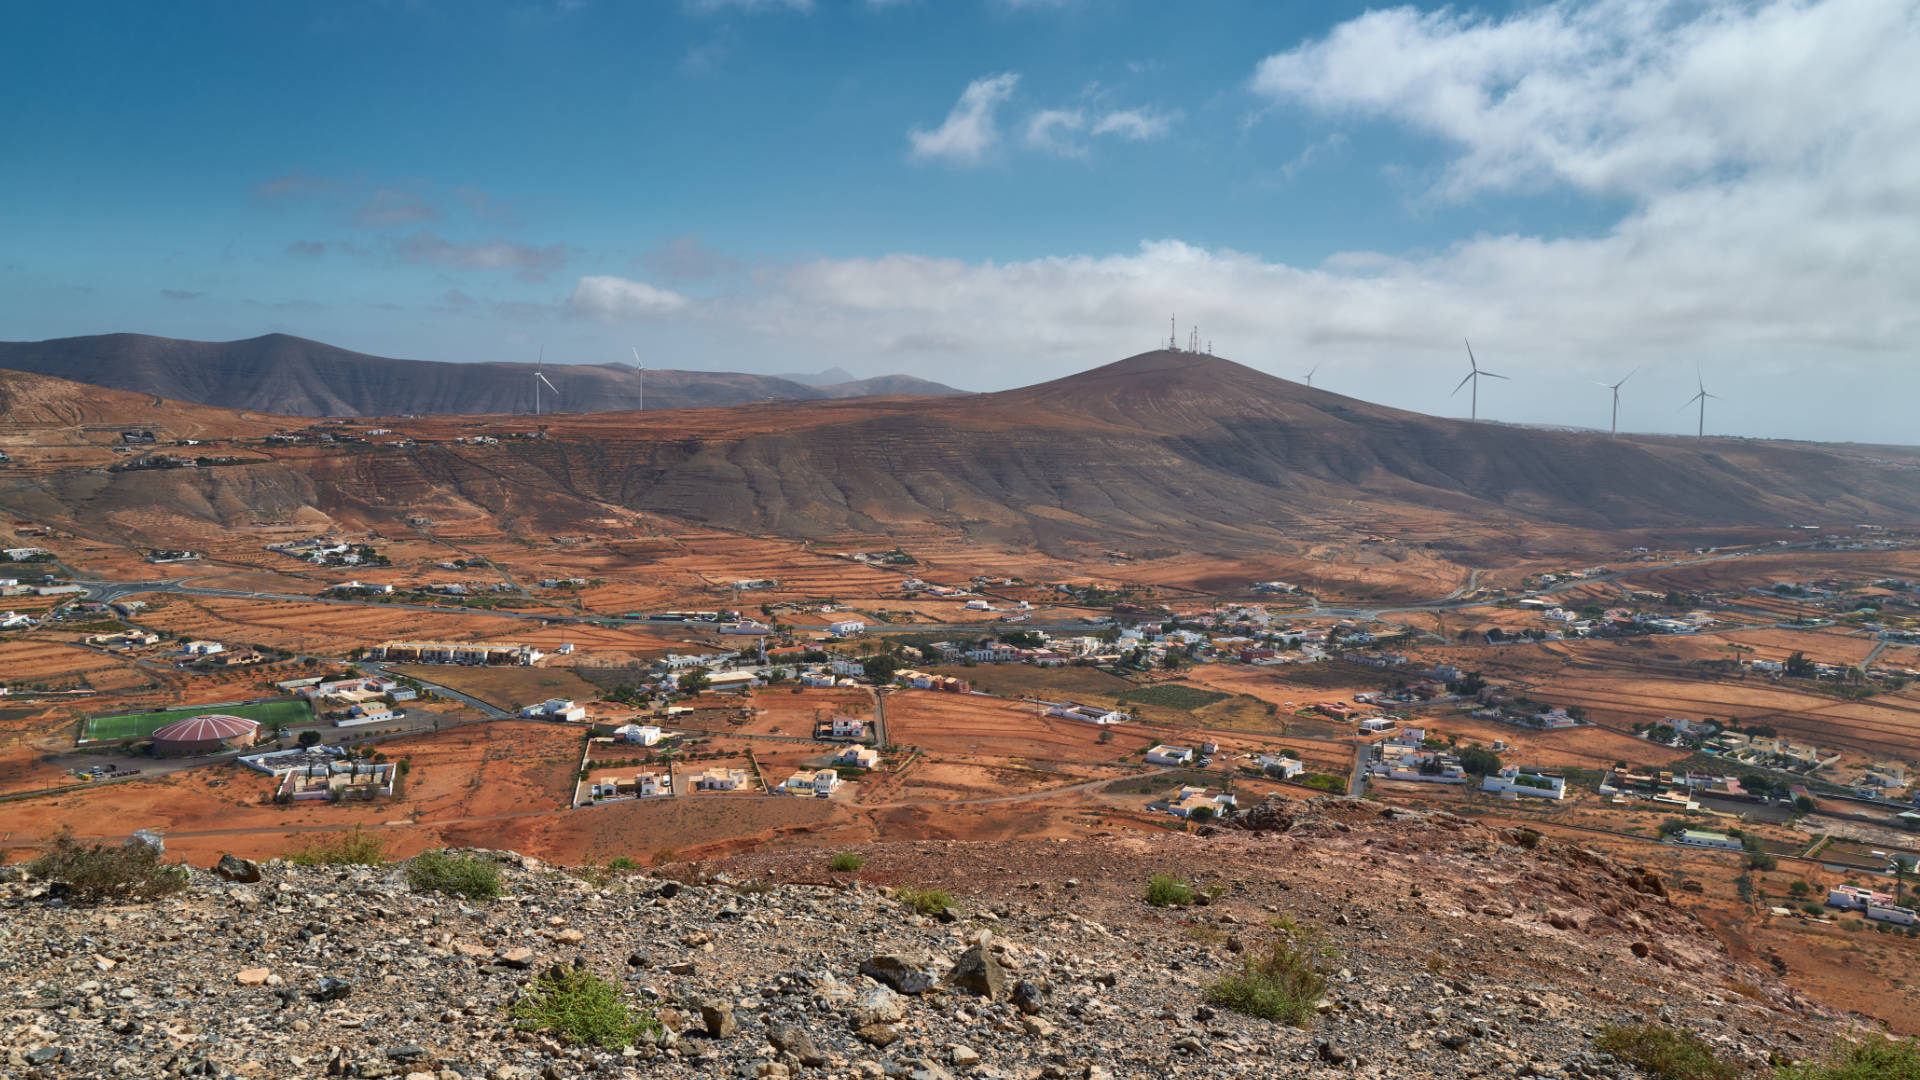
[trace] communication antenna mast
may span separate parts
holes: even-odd
[[[1170,314],[1170,332],[1168,342],[1168,348],[1172,351],[1178,351],[1177,336],[1177,327],[1176,316]]]

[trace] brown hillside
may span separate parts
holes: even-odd
[[[0,368],[52,375],[105,387],[218,406],[244,408],[298,416],[360,416],[414,414],[508,414],[533,412],[534,364],[433,362],[372,356],[280,333],[231,342],[201,342],[133,334],[108,334],[33,342],[0,342]],[[643,377],[626,365],[552,365],[545,370],[560,392],[543,400],[545,409],[634,410],[727,406],[771,399],[821,399],[883,393],[954,394],[953,388],[903,375],[812,387],[778,377],[734,372],[650,370]]]
[[[490,514],[513,528],[550,529],[613,506],[734,529],[810,538],[944,526],[984,541],[1046,548],[1077,541],[1231,553],[1326,537],[1349,539],[1417,521],[1435,543],[1510,535],[1524,525],[1597,530],[1763,526],[1800,522],[1920,520],[1915,452],[1758,441],[1620,438],[1445,420],[1389,409],[1287,382],[1217,358],[1156,351],[1054,382],[995,394],[773,403],[722,409],[554,415],[539,421],[547,437],[478,445],[455,442],[455,436],[525,432],[532,418],[431,418],[403,423],[419,445],[260,447],[275,464],[225,471],[224,485],[259,471],[256,496],[244,488],[188,499],[195,517],[208,506],[307,500],[324,511],[368,519],[443,502]],[[68,479],[34,495],[88,514],[90,504],[165,497],[151,485],[99,485],[96,477],[83,489]]]

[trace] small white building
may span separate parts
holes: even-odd
[[[867,726],[864,720],[855,717],[835,715],[826,723],[821,725],[820,734],[833,739],[864,739],[867,735]]]
[[[1261,754],[1255,757],[1255,765],[1264,774],[1271,770],[1278,770],[1282,779],[1291,779],[1304,773],[1305,765],[1297,759],[1281,755]]]
[[[1175,798],[1168,800],[1168,812],[1180,818],[1191,818],[1195,810],[1203,808],[1209,809],[1215,817],[1232,811],[1238,803],[1234,795],[1211,789],[1190,786],[1182,788]]]
[[[872,747],[855,745],[844,748],[833,760],[836,764],[852,766],[865,769],[877,768],[881,760],[879,752]]]
[[[629,723],[614,730],[613,735],[628,743],[646,746],[652,746],[658,743],[662,735],[662,729],[652,726],[645,726]]]
[[[803,686],[815,688],[826,687],[832,687],[836,684],[837,678],[832,672],[810,671],[800,674],[799,681]]]
[[[1843,884],[1832,888],[1826,901],[1826,905],[1850,910],[1865,911],[1876,905],[1891,905],[1895,898],[1890,894],[1863,887]]]
[[[1554,774],[1529,772],[1514,766],[1507,766],[1497,773],[1484,778],[1482,785],[1484,791],[1498,793],[1504,796],[1524,796],[1557,800],[1564,799],[1566,782],[1564,777]]]
[[[541,703],[520,709],[520,716],[524,718],[553,720],[563,722],[584,722],[588,716],[585,708],[568,699],[550,699]]]
[[[780,790],[789,794],[827,798],[842,782],[837,773],[830,768],[816,771],[797,771],[780,784]]]
[[[1194,749],[1160,744],[1149,749],[1144,759],[1151,764],[1175,766],[1188,764],[1195,759]]]
[[[708,689],[718,692],[728,692],[744,690],[760,686],[765,681],[752,671],[726,671],[714,673],[708,676]]]
[[[836,636],[845,637],[859,634],[865,630],[867,625],[862,619],[841,619],[828,624],[828,632]]]
[[[189,656],[211,656],[225,651],[224,644],[215,641],[203,640],[188,641],[182,649]]]
[[[1873,904],[1866,909],[1866,918],[1899,925],[1911,926],[1916,923],[1916,914],[1913,909],[1891,904]]]
[[[1111,726],[1125,723],[1131,719],[1129,714],[1116,709],[1108,709],[1067,702],[1053,705],[1047,710],[1049,715],[1091,724],[1098,726]]]
[[[1669,838],[1669,842],[1679,845],[1729,851],[1740,851],[1744,849],[1741,841],[1721,833],[1701,830],[1685,829]]]
[[[694,790],[699,791],[726,791],[737,790],[746,786],[749,781],[747,773],[740,769],[714,769],[705,772],[693,774],[689,779]]]

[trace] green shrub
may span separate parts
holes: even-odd
[[[182,865],[162,863],[160,853],[143,844],[115,847],[102,844],[82,845],[66,831],[55,838],[53,850],[29,863],[28,870],[37,877],[65,885],[72,900],[83,903],[147,901],[179,891],[188,885],[188,873]]]
[[[1837,1043],[1823,1060],[1782,1068],[1778,1073],[1779,1080],[1915,1080],[1920,1077],[1920,1039],[1896,1040],[1875,1033],[1862,1041]]]
[[[606,869],[611,871],[626,872],[642,870],[641,864],[630,856],[621,855],[609,860],[606,864]]]
[[[954,905],[954,897],[944,890],[903,886],[897,890],[896,897],[900,903],[919,914],[926,915],[935,915]]]
[[[471,900],[489,900],[497,898],[501,893],[499,865],[492,858],[476,855],[456,855],[441,851],[422,853],[407,865],[407,880],[415,891],[436,892],[459,896]]]
[[[1207,987],[1205,998],[1209,1003],[1267,1020],[1304,1027],[1314,1017],[1316,1004],[1326,990],[1326,979],[1307,957],[1284,940],[1275,940],[1264,953],[1256,952],[1245,960],[1240,970]]]
[[[830,869],[835,872],[851,872],[859,870],[864,864],[864,857],[855,852],[837,852],[831,858]]]
[[[286,860],[295,864],[307,866],[350,865],[379,866],[388,862],[388,843],[375,834],[358,828],[326,838],[313,840],[302,848],[286,854]]]
[[[1719,1058],[1709,1044],[1694,1034],[1652,1024],[1626,1026],[1607,1026],[1594,1041],[1596,1048],[1642,1069],[1658,1080],[1737,1080],[1742,1074],[1736,1066]]]
[[[538,977],[508,1009],[508,1015],[522,1031],[549,1031],[570,1043],[617,1049],[627,1047],[660,1031],[659,1023],[649,1011],[631,1009],[623,999],[618,986],[583,968],[557,966]]]
[[[1155,873],[1148,880],[1145,898],[1150,905],[1158,907],[1182,907],[1191,906],[1196,898],[1192,886],[1166,873]]]

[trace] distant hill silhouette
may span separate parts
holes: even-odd
[[[182,401],[299,416],[344,416],[531,413],[533,406],[533,364],[505,363],[454,363],[377,357],[279,333],[232,342],[201,342],[133,334],[109,334],[31,342],[0,343],[0,368],[37,373]],[[957,394],[951,387],[903,375],[811,385],[762,374],[649,369],[644,378],[644,407],[649,410],[727,406],[774,399],[803,400],[881,394]],[[550,365],[546,370],[560,394],[544,397],[543,406],[562,410],[634,410],[642,406],[642,379],[629,365]]]

